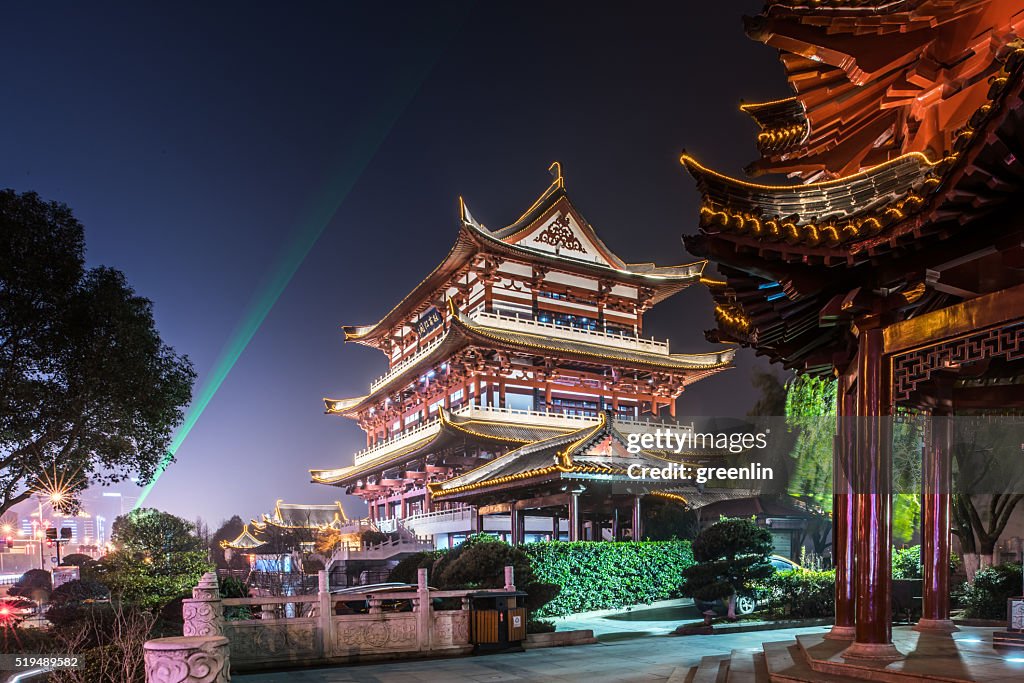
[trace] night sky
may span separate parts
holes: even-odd
[[[36,3],[6,6],[0,58],[5,66],[0,149],[0,185],[66,202],[85,225],[89,263],[121,268],[139,293],[153,300],[159,329],[167,342],[192,359],[198,372],[197,398],[219,369],[231,368],[146,504],[214,524],[234,513],[248,519],[272,508],[274,501],[327,502],[339,498],[340,490],[308,483],[308,468],[346,465],[366,440],[353,421],[324,415],[321,397],[357,396],[387,367],[382,353],[343,343],[339,325],[374,323],[445,256],[457,233],[457,196],[463,195],[477,218],[493,229],[513,221],[549,183],[548,163],[561,161],[570,195],[607,244],[627,261],[689,262],[678,236],[696,229],[697,192],[677,159],[683,148],[705,163],[734,174],[755,157],[755,126],[737,107],[740,98],[756,101],[789,95],[774,52],[744,36],[740,16],[761,10],[757,0],[720,3],[209,3],[165,3],[159,7]],[[702,331],[713,326],[711,298],[696,286],[653,309],[645,331],[672,339],[674,351],[709,351]],[[681,415],[743,415],[756,398],[749,384],[753,354],[741,350],[736,368],[693,387],[680,400]],[[240,356],[226,348],[247,325],[256,332]],[[351,497],[345,508],[361,516],[364,507]]]

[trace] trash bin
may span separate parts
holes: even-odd
[[[474,652],[483,653],[506,651],[522,651],[522,641],[526,639],[527,611],[525,605],[526,592],[487,591],[470,594],[471,611],[470,618],[470,642],[475,645]]]

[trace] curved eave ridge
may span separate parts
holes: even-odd
[[[757,145],[762,155],[776,154],[804,143],[810,135],[810,127],[804,103],[795,96],[789,98],[767,102],[741,104],[740,109],[752,117],[760,129],[757,138]]]
[[[847,177],[823,182],[783,186],[756,184],[732,178],[707,168],[685,153],[680,161],[696,180],[703,199],[700,211],[700,226],[710,233],[719,229],[749,234],[756,239],[782,239],[797,242],[836,244],[875,233],[925,204],[923,195],[934,191],[940,184],[939,176],[956,158],[955,154],[934,163],[921,153],[913,152]]]

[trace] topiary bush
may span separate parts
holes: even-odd
[[[981,569],[976,574],[973,584],[964,583],[959,592],[959,596],[964,608],[964,615],[969,618],[1001,620],[1006,618],[1007,602],[1008,598],[1020,595],[1022,582],[1022,565],[1017,563],[1007,563]]]
[[[771,576],[775,571],[768,559],[772,549],[772,538],[770,532],[748,519],[724,519],[702,531],[693,542],[694,564],[684,570],[685,585],[683,594],[704,601],[711,601],[728,598],[728,619],[735,620],[735,595],[753,588],[755,583]]]
[[[776,616],[785,616],[797,618],[812,618],[833,616],[835,612],[835,571],[810,571],[799,569],[778,571],[760,583],[757,591],[766,604],[769,612]]]
[[[41,597],[45,599],[48,595],[52,588],[52,582],[50,572],[40,569],[31,569],[24,573],[18,580],[8,591],[8,595],[26,597],[32,599],[37,599]]]
[[[538,611],[538,616],[562,616],[578,612],[615,608],[676,597],[681,593],[683,570],[693,564],[693,555],[689,541],[676,540],[670,541],[628,542],[542,542],[522,546],[539,581],[562,587],[558,595]]]

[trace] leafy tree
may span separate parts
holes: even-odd
[[[222,541],[231,541],[235,539],[243,532],[245,525],[241,517],[235,515],[223,522],[219,528],[212,534],[209,544],[211,556],[218,568],[243,569],[247,566],[246,559],[240,553],[235,553],[229,562],[225,557],[224,549],[220,545]]]
[[[95,560],[91,556],[80,553],[73,553],[63,557],[59,566],[76,566],[83,569],[95,564]]]
[[[768,578],[774,571],[768,559],[772,551],[771,533],[747,519],[724,519],[701,532],[694,541],[692,547],[695,564],[683,570],[685,581],[684,594],[706,601],[728,598],[728,619],[735,620],[735,603],[737,593],[749,589],[752,582]]]
[[[89,483],[111,483],[136,475],[142,483],[152,479],[166,453],[172,432],[182,421],[182,407],[190,402],[195,374],[189,361],[164,343],[155,328],[151,302],[135,294],[120,271],[104,267],[84,268],[84,230],[66,205],[41,200],[35,193],[0,192],[0,514],[29,497],[34,490],[47,487],[48,480],[64,481],[76,492]]]
[[[758,416],[765,417],[780,416],[784,414],[786,403],[786,390],[784,382],[774,373],[755,368],[752,373],[751,382],[754,388],[760,391],[761,395],[753,407],[748,411],[747,416]]]
[[[992,560],[996,545],[1015,510],[1024,497],[1020,492],[1024,483],[1024,465],[1020,457],[1022,438],[1019,422],[1010,423],[1006,420],[991,420],[960,418],[956,421],[955,443],[953,448],[954,484],[952,503],[953,532],[959,539],[968,580],[974,582],[977,569],[988,565]]]
[[[114,521],[112,538],[118,549],[99,560],[91,573],[110,588],[112,594],[126,603],[147,608],[159,608],[175,598],[187,596],[203,574],[213,568],[207,558],[208,552],[202,540],[194,535],[194,527],[192,523],[170,514],[149,508],[140,508],[118,518]]]
[[[101,583],[91,580],[73,580],[62,584],[52,591],[50,600],[51,608],[105,600],[110,598],[110,589]]]

